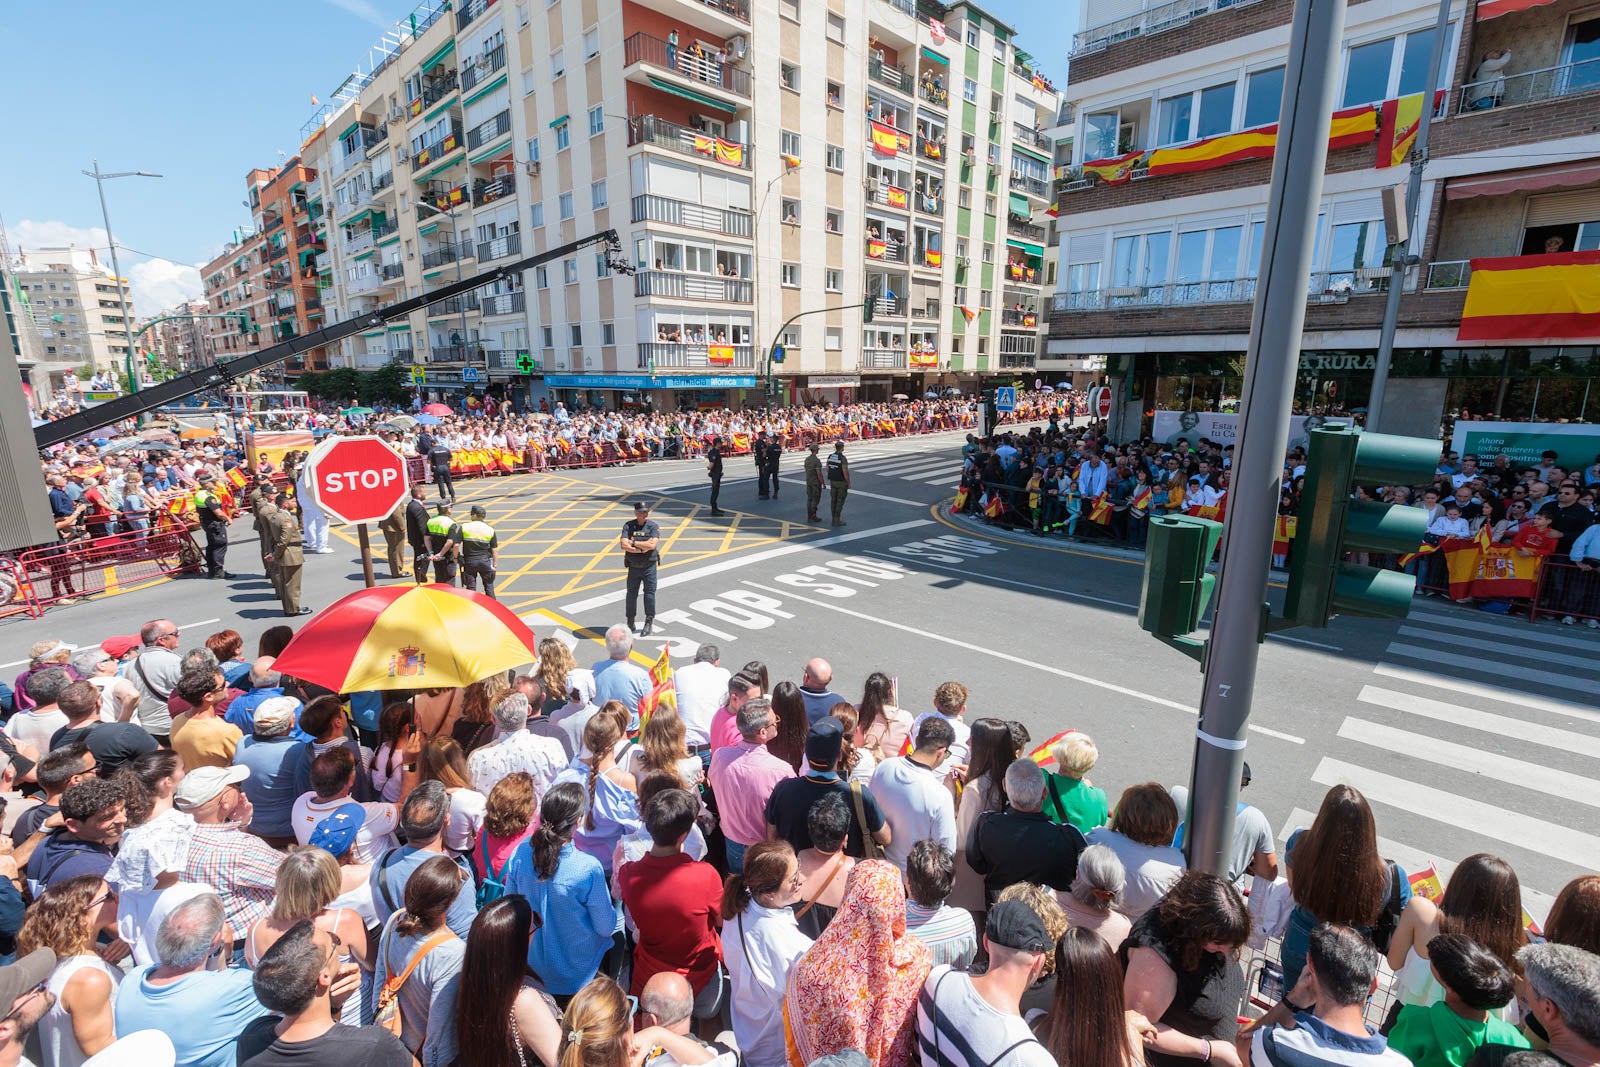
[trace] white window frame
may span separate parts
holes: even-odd
[[[608,206],[607,184],[606,179],[602,178],[591,183],[591,194],[592,208],[597,210]]]
[[[561,221],[568,221],[575,218],[574,194],[569,190],[558,195],[558,215]]]
[[[604,105],[597,105],[587,112],[589,136],[593,137],[602,134],[604,130]]]
[[[786,288],[798,288],[800,284],[800,264],[795,262],[782,262],[780,269],[780,285]]]

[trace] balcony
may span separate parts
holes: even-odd
[[[913,194],[913,199],[918,212],[931,215],[943,216],[945,204],[943,197],[925,194]]]
[[[1246,303],[1253,301],[1256,294],[1257,278],[1209,281],[1185,281],[1153,286],[1131,286],[1078,292],[1053,294],[1051,304],[1052,312],[1092,311],[1124,307],[1178,307]],[[1379,269],[1350,271],[1314,272],[1308,279],[1307,300],[1315,304],[1335,304],[1347,302],[1352,296],[1379,294],[1387,290],[1387,276],[1379,276]],[[1437,281],[1458,284],[1441,284],[1430,288],[1460,288],[1464,286],[1462,272],[1471,270],[1466,264],[1438,263]],[[1435,277],[1430,269],[1430,281]]]
[[[425,84],[420,95],[408,103],[407,108],[408,117],[414,118],[458,88],[459,81],[456,70],[452,69],[432,79]]]
[[[399,226],[397,218],[392,218],[379,222],[375,222],[371,228],[372,237],[375,242],[398,232]]]
[[[912,262],[914,266],[925,269],[938,270],[942,268],[943,258],[941,249],[934,249],[916,248],[913,253]]]
[[[453,296],[429,305],[426,313],[428,318],[438,318],[478,311],[480,307],[479,299],[476,293],[470,293],[463,295]]]
[[[403,278],[404,272],[404,267],[403,263],[396,262],[383,264],[379,269],[380,277],[386,281],[391,281]]]
[[[514,194],[516,189],[514,176],[509,174],[493,180],[477,179],[474,183],[472,194],[473,206],[483,206]]]
[[[460,127],[453,123],[448,132],[431,144],[419,149],[412,157],[411,165],[414,173],[450,155],[463,147]]]
[[[865,244],[865,254],[867,258],[886,262],[905,263],[907,256],[906,247],[903,240],[886,241],[869,237]]]
[[[447,344],[445,345],[433,345],[427,351],[427,362],[432,363],[465,362],[471,357],[477,357],[481,355],[481,349],[475,345]]]
[[[1047,227],[1022,220],[1014,216],[1008,216],[1006,230],[1009,235],[1036,243],[1044,243],[1047,236]]]
[[[374,240],[371,229],[363,229],[347,235],[343,243],[343,250],[349,256],[372,247]]]
[[[275,246],[269,245],[263,254],[264,261],[269,263],[274,262],[287,256],[289,250],[286,244],[285,245]]]
[[[457,9],[457,32],[463,31],[469,25],[488,10],[494,4],[496,0],[462,0]]]
[[[700,26],[708,29],[719,36],[748,32],[750,21],[750,0],[655,0],[649,7],[673,21],[681,21],[690,26]]]
[[[715,54],[707,55],[685,46],[674,47],[665,40],[643,33],[636,33],[625,40],[624,64],[626,69],[643,64],[669,71],[691,81],[748,99],[751,92],[750,72],[716,60]],[[646,74],[643,84],[653,84]]]
[[[462,92],[470,92],[479,82],[487,80],[506,65],[506,45],[502,44],[471,61],[463,61],[460,70],[460,79]]]
[[[1028,195],[1044,200],[1049,199],[1049,185],[1045,179],[1030,176],[1013,170],[1009,178],[1009,188],[1021,190]]]
[[[709,159],[715,159],[724,165],[746,170],[750,167],[750,151],[748,145],[723,140],[719,144],[732,146],[737,152],[737,162],[732,162],[733,157],[728,154],[718,155],[719,139],[693,129],[651,115],[633,116],[629,121],[629,146],[649,144],[682,154],[703,162]]]
[[[1183,26],[1194,19],[1219,11],[1249,6],[1259,0],[1174,0],[1118,20],[1075,33],[1070,57],[1103,51],[1113,44],[1139,36],[1158,33]]]
[[[872,302],[874,317],[893,317],[900,318],[906,316],[906,298],[898,296],[892,297],[876,295],[869,295],[868,299]]]
[[[469,151],[474,151],[481,147],[509,134],[511,130],[510,112],[508,108],[474,127],[467,135],[467,147]]]
[[[476,258],[481,263],[521,254],[522,246],[519,232],[512,232],[485,242],[478,243],[476,247]]]
[[[1600,92],[1600,58],[1512,74],[1499,78],[1465,84],[1458,91],[1457,114],[1468,114],[1500,108],[1550,100],[1587,93]]]
[[[347,280],[344,286],[345,292],[349,295],[354,295],[369,292],[380,287],[384,284],[378,274],[374,272],[351,280]],[[356,312],[352,311],[352,318]]]
[[[919,99],[942,109],[947,109],[949,101],[949,92],[947,87],[936,86],[930,81],[919,81],[917,95]]]
[[[483,316],[493,316],[523,314],[526,309],[526,294],[524,290],[516,290],[510,292],[480,296],[480,306]]]
[[[1026,145],[1047,153],[1053,150],[1051,142],[1040,132],[1034,128],[1018,122],[1013,122],[1013,128],[1014,140]]]
[[[1007,261],[1001,274],[1007,285],[1015,283],[1030,286],[1042,284],[1044,280],[1042,268],[1022,261]]]
[[[374,177],[372,183],[371,190],[371,194],[375,196],[387,189],[392,188],[394,183],[394,175],[392,169]]]
[[[867,190],[865,197],[866,203],[881,205],[900,212],[905,212],[909,210],[912,195],[909,190],[879,182]]]
[[[729,209],[709,208],[699,204],[652,194],[643,194],[633,197],[631,221],[636,223],[649,221],[747,238],[752,236],[752,215],[747,212]]]
[[[916,138],[918,152],[923,157],[930,160],[943,161],[948,150],[946,139],[942,134],[930,137],[919,133]]]
[[[1024,350],[1002,350],[999,355],[1001,369],[1029,369],[1035,365],[1037,354],[1037,346]]]
[[[940,301],[936,298],[925,298],[925,306],[910,308],[910,315],[911,319],[937,321],[942,317],[943,309]]]
[[[386,143],[389,131],[387,121],[373,129],[363,129],[362,134],[362,142],[365,150],[370,158],[374,150],[381,147]]]
[[[748,345],[701,343],[650,342],[638,344],[638,369],[686,368],[693,369],[755,368],[756,363],[754,346]]]
[[[329,273],[332,269],[331,255],[327,252],[323,252],[316,255],[314,261],[316,274],[324,274]]]
[[[452,244],[446,244],[431,251],[424,252],[422,256],[422,266],[424,270],[432,269],[461,259],[470,258],[473,253],[471,244],[464,241],[460,249]]]
[[[751,303],[753,299],[753,288],[750,280],[721,277],[714,275],[661,270],[638,271],[635,277],[635,295],[743,303]]]
[[[1425,281],[1425,289],[1464,289],[1468,287],[1471,275],[1470,259],[1458,261],[1438,261],[1429,263]]]
[[[1003,327],[1011,327],[1029,329],[1037,327],[1038,323],[1037,311],[1030,309],[1006,308],[1001,311],[1001,323]]]
[[[890,66],[876,58],[869,60],[869,76],[872,80],[902,93],[911,94],[913,80],[910,74],[899,68]]]
[[[270,233],[280,227],[284,224],[284,216],[280,213],[274,212],[264,216],[263,233]]]
[[[863,369],[904,369],[908,366],[907,351],[903,348],[862,348],[861,365]]]

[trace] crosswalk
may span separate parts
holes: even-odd
[[[864,474],[921,484],[955,486],[960,482],[961,461],[960,451],[948,447],[909,449],[872,448],[868,447],[858,454],[854,449],[847,452],[852,475]]]
[[[1389,645],[1311,775],[1318,787],[1344,783],[1359,789],[1374,807],[1382,853],[1411,872],[1432,864],[1445,880],[1460,860],[1479,851],[1504,857],[1518,871],[1526,909],[1542,923],[1558,890],[1571,878],[1600,866],[1600,692],[1600,638],[1452,609],[1416,605]],[[1283,824],[1282,834],[1310,825],[1316,813],[1295,808]]]

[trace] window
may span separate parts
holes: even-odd
[[[1386,248],[1383,242],[1383,227],[1381,221],[1362,221],[1332,226],[1329,243],[1328,275],[1326,288],[1334,290],[1355,286],[1354,270],[1381,266]]]
[[[553,326],[547,325],[542,327],[542,347],[546,349],[553,348]]]
[[[1426,70],[1430,51],[1432,30],[1428,29],[1351,47],[1346,51],[1342,106],[1348,107],[1420,92],[1428,81]],[[1448,83],[1451,65],[1447,62],[1442,65],[1441,87]]]
[[[843,16],[831,12],[827,13],[827,22],[826,31],[828,39],[843,43],[845,36],[845,21]]]
[[[1251,73],[1246,80],[1246,94],[1242,128],[1249,129],[1279,121],[1284,78],[1284,67],[1276,67],[1267,70]]]
[[[828,145],[826,149],[826,166],[828,170],[837,171],[842,171],[844,167],[844,150],[842,146]]]
[[[593,208],[598,209],[606,207],[608,203],[607,196],[607,184],[604,178],[591,183],[591,199]]]
[[[825,287],[828,292],[841,292],[843,287],[843,271],[836,269],[830,268],[825,271]]]
[[[782,344],[787,348],[792,349],[796,349],[800,346],[801,340],[801,327],[797,326],[791,326],[783,332]]]
[[[558,211],[560,219],[564,221],[573,219],[575,215],[573,194],[570,192],[560,193],[558,200]]]
[[[601,342],[602,346],[613,346],[616,344],[615,335],[615,324],[611,321],[604,321],[600,324],[601,328]]]
[[[528,160],[531,162],[539,162],[540,158],[540,138],[536,135],[528,139],[527,144]]]
[[[547,267],[542,265],[535,268],[536,278],[536,287],[540,290],[545,290],[549,288]],[[549,347],[551,342],[547,339],[544,346]]]
[[[843,89],[840,83],[829,81],[827,84],[827,102],[829,107],[837,109],[842,109],[842,97]]]
[[[593,137],[602,133],[604,128],[604,117],[603,106],[595,106],[587,112],[589,136]]]
[[[1160,103],[1157,131],[1158,143],[1164,145],[1182,143],[1226,132],[1232,128],[1235,83],[1228,83],[1192,92],[1187,92],[1162,99]]]
[[[949,342],[949,351],[951,355],[960,355],[962,351],[962,338],[958,337],[952,337]]]
[[[576,258],[568,258],[563,261],[563,270],[564,282],[567,284],[575,284],[578,280],[578,266]]]
[[[549,54],[550,66],[552,79],[557,79],[563,77],[565,73],[564,48],[558,48]]]
[[[537,202],[531,205],[531,225],[534,227],[540,227],[544,225],[544,210],[542,202]]]
[[[527,26],[529,22],[529,10],[526,3],[517,3],[516,10],[519,28]]]
[[[970,78],[965,78],[963,84],[963,99],[969,103],[976,103],[978,87],[976,81]]]
[[[1134,287],[1147,289],[1164,285],[1167,277],[1172,235],[1166,231],[1154,234],[1119,237],[1114,241],[1113,251],[1112,284],[1117,288]]]
[[[994,38],[994,58],[1004,63],[1007,57],[1007,42],[997,34]]]
[[[798,224],[800,220],[800,201],[796,198],[783,197],[781,203],[781,221],[786,224]]]
[[[842,349],[842,329],[838,327],[825,327],[825,349],[829,351],[838,351]]]
[[[798,287],[800,283],[800,266],[796,263],[785,262],[781,266],[781,284],[786,287]]]
[[[799,21],[799,0],[781,0],[782,6],[781,15],[794,21]]]
[[[985,263],[992,263],[994,260],[994,246],[990,244],[985,243],[982,252],[982,261]]]
[[[580,323],[570,323],[569,327],[570,343],[571,347],[577,348],[582,347],[583,342],[582,337],[582,328]]]
[[[957,306],[964,306],[967,302],[967,286],[963,285],[956,285],[953,291],[954,297],[954,301]]]
[[[962,185],[958,191],[958,207],[965,209],[970,209],[971,191],[969,187]]]
[[[825,228],[827,232],[836,234],[842,232],[842,211],[835,209],[828,209],[825,218]]]
[[[780,81],[785,88],[795,91],[800,89],[800,74],[798,66],[783,61],[780,65]]]
[[[598,28],[594,27],[585,31],[582,38],[582,44],[586,61],[597,57],[600,51]]]
[[[558,152],[566,150],[570,147],[570,126],[568,122],[564,122],[555,128],[555,139]]]
[[[968,240],[964,237],[958,237],[955,245],[956,256],[958,260],[965,260],[968,256]]]
[[[995,196],[988,194],[985,198],[984,211],[986,215],[996,215],[997,202]]]
[[[595,278],[606,278],[609,274],[609,262],[605,252],[598,252],[594,254],[595,274]]]
[[[1090,160],[1108,158],[1119,154],[1120,144],[1119,132],[1120,122],[1120,114],[1117,110],[1087,115],[1085,122],[1085,145],[1083,159]]]
[[[780,133],[780,153],[784,156],[799,159],[801,152],[801,138],[798,133],[782,129]]]
[[[976,48],[979,46],[980,34],[980,26],[976,21],[968,20],[966,24],[965,37],[966,43],[969,47]]]

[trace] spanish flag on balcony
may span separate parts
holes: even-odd
[[[1376,137],[1378,129],[1378,111],[1369,104],[1333,112],[1328,145],[1330,150],[1369,143]]]
[[[931,249],[924,252],[924,259],[927,266],[932,267],[939,267],[942,262],[942,255],[941,251]]]
[[[885,200],[889,206],[901,209],[908,208],[908,195],[907,190],[891,186],[885,186]]]
[[[1458,333],[1458,341],[1529,341],[1572,338],[1600,339],[1600,250],[1554,254],[1475,259],[1471,261],[1472,273]]]
[[[1021,264],[1015,263],[1008,263],[1008,272],[1010,276],[1015,279],[1019,279],[1023,277],[1023,268]]]
[[[1129,180],[1133,171],[1145,157],[1144,151],[1134,151],[1120,156],[1084,162],[1082,172],[1086,177],[1092,176],[1107,184],[1120,184]]]
[[[742,167],[744,160],[744,146],[717,138],[715,144],[715,157],[718,162],[729,166]]]
[[[716,139],[710,136],[701,134],[695,134],[693,141],[694,150],[708,156],[714,156],[716,148]]]
[[[1022,324],[1026,327],[1035,327],[1037,323],[1036,315],[1032,313],[1024,313],[1022,317]]]
[[[1385,101],[1381,104],[1376,168],[1386,168],[1400,165],[1407,160],[1419,130],[1424,97],[1424,93],[1417,93],[1396,99]],[[1435,107],[1443,94],[1441,90],[1435,97]]]
[[[936,367],[938,362],[938,353],[931,351],[914,351],[909,352],[909,365],[913,367]]]
[[[733,363],[734,351],[733,347],[728,345],[713,345],[708,347],[708,361],[711,365],[720,366],[728,366]]]
[[[867,242],[867,255],[871,258],[883,258],[886,252],[886,242],[881,239],[869,238]]]
[[[880,154],[892,156],[897,154],[899,149],[899,134],[894,128],[875,121],[870,122],[872,143],[874,150]]]
[[[1157,149],[1150,154],[1148,169],[1152,176],[1183,173],[1210,169],[1249,159],[1270,158],[1274,152],[1277,135],[1277,127],[1271,126],[1207,138],[1186,145]]]

